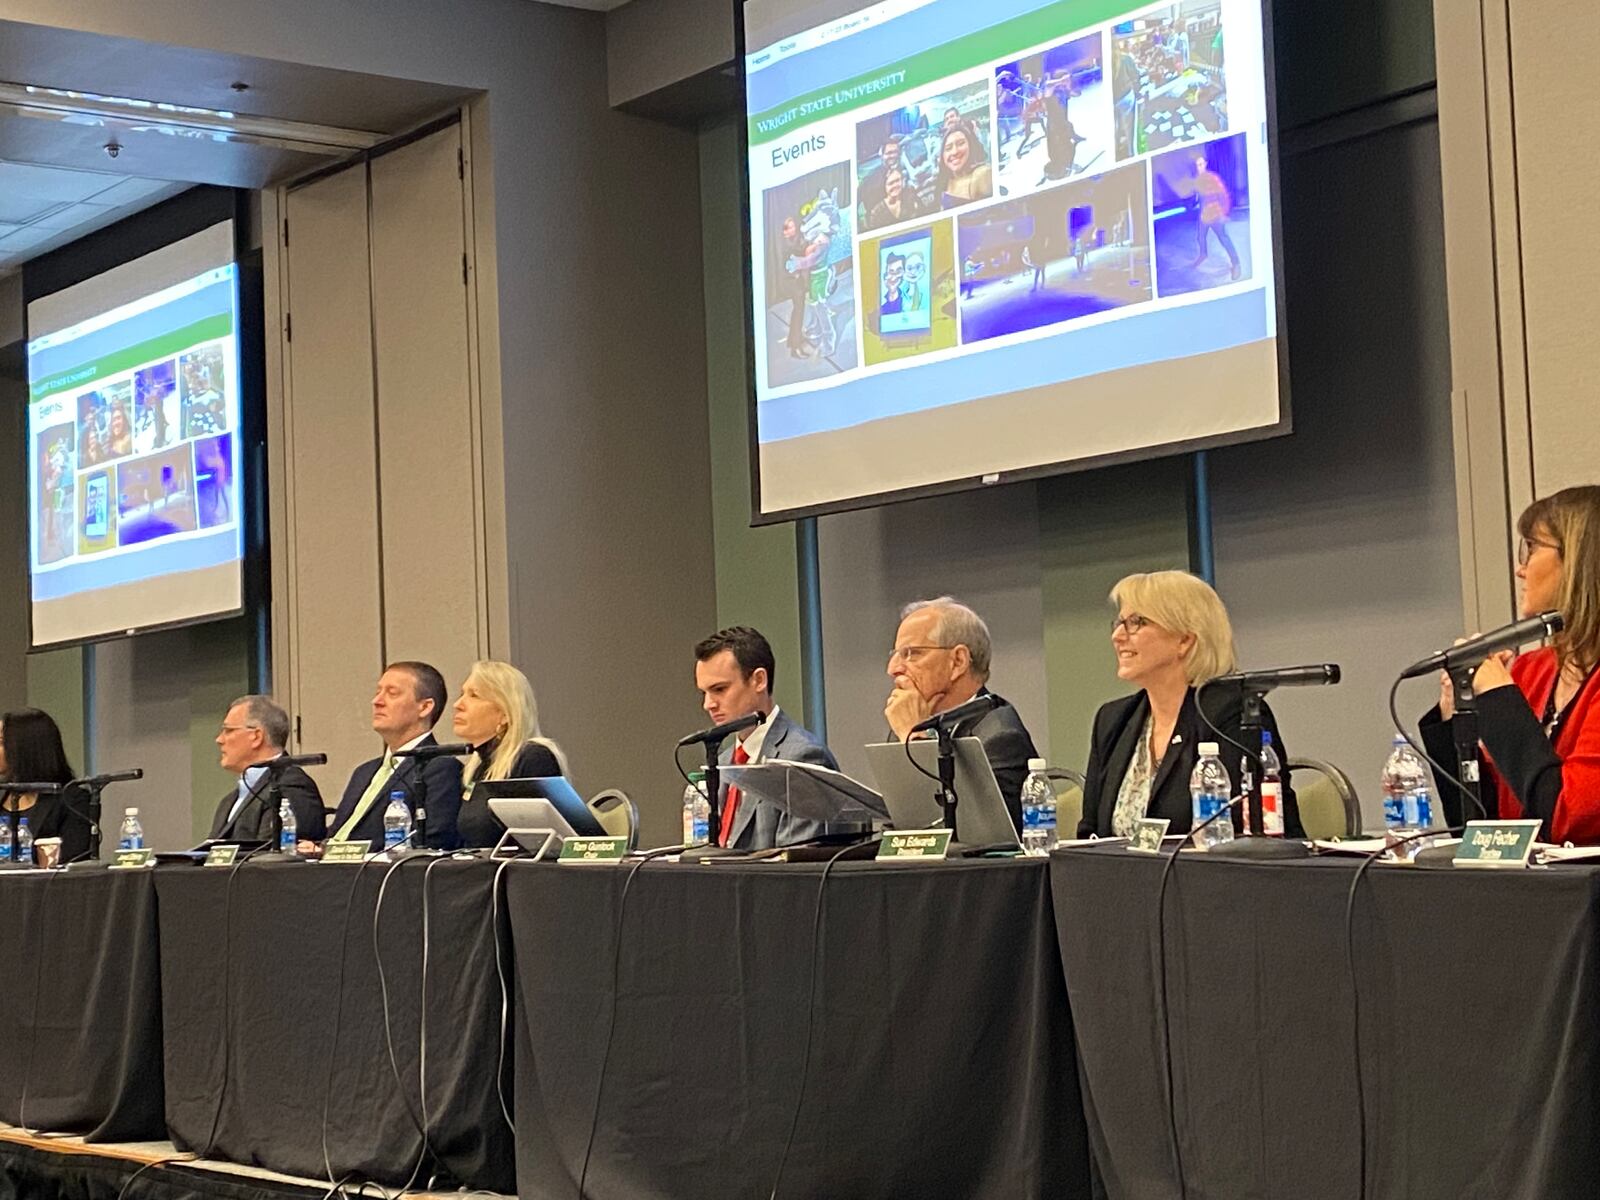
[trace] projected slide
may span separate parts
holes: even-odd
[[[748,0],[746,59],[759,519],[857,505],[904,494],[1283,432],[1267,61],[1260,0],[984,0],[885,0],[845,13],[828,0]]]
[[[109,275],[31,304],[28,345],[32,611],[34,645],[60,643],[235,611],[240,607],[241,520],[238,463],[237,303],[230,224],[206,244],[179,244]],[[163,255],[167,274],[213,257],[222,263],[163,285]],[[132,289],[143,293],[95,312],[97,299],[114,299]],[[131,268],[142,268],[154,287],[144,292]],[[35,318],[47,325],[64,317],[69,323],[37,333]]]

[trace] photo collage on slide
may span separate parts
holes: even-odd
[[[1181,0],[1157,5],[1133,6],[1099,26],[896,97],[898,106],[855,121],[853,155],[764,192],[761,234],[765,242],[766,388],[774,389],[1070,323],[1103,313],[1252,279],[1249,163],[1245,135],[1229,129],[1221,0]]]
[[[35,435],[38,523],[37,564],[43,566],[203,530],[229,526],[234,522],[233,443],[229,425],[227,340],[220,340],[144,365],[78,392],[67,400],[63,422],[50,424]]]

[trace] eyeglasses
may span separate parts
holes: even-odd
[[[1539,548],[1547,548],[1555,551],[1560,555],[1560,547],[1550,542],[1524,537],[1519,539],[1517,559],[1519,566],[1527,566],[1535,550]]]
[[[923,653],[936,650],[947,650],[953,647],[938,645],[910,645],[902,647],[896,647],[889,654],[889,663],[902,662],[909,663],[920,657]]]
[[[258,725],[234,725],[222,724],[219,729],[219,733],[224,736],[241,731],[260,728]]]
[[[1110,627],[1113,637],[1119,628],[1131,636],[1136,634],[1153,622],[1148,618],[1138,614],[1131,614],[1125,617],[1120,616],[1115,619]]]

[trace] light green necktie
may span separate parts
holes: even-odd
[[[392,753],[386,753],[351,817],[334,836],[333,840],[340,841],[349,840],[350,834],[368,812],[381,794],[395,770],[395,759]]]

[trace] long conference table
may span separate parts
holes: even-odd
[[[0,1121],[111,1142],[170,1138],[182,1149],[304,1177],[593,1197],[814,1196],[1108,1197],[1523,1197],[1588,1194],[1600,1172],[1598,867],[1477,872],[1374,866],[1356,881],[1357,859],[1245,864],[1185,852],[1172,868],[1158,917],[1165,859],[1108,846],[1058,851],[1051,859],[922,864],[634,864],[586,866],[425,858],[357,866],[290,864],[0,874],[0,1004],[12,1016],[0,1079]]]

